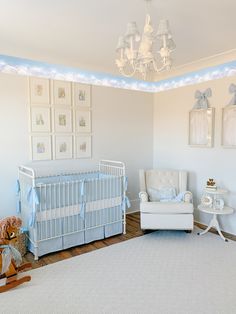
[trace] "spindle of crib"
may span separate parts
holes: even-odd
[[[35,254],[34,259],[37,260],[38,260],[38,236],[37,227],[36,228],[35,226],[33,233],[34,231],[34,242],[33,244],[35,248]],[[36,189],[36,178],[35,173],[32,169],[32,185],[33,189]],[[36,220],[35,225],[37,226],[37,222]],[[36,206],[35,204],[32,206]]]

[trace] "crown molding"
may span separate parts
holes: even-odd
[[[83,71],[77,68],[67,67],[59,65],[55,65],[42,62],[4,55],[0,55],[0,72],[10,74],[41,77],[58,80],[62,80],[100,86],[104,86],[139,91],[155,93],[185,86],[222,78],[232,76],[236,76],[236,51],[231,51],[228,55],[216,56],[208,60],[206,59],[177,68],[173,71],[171,71],[171,77],[162,77],[159,81],[153,82],[144,81],[121,77],[108,74],[88,71]],[[226,59],[231,61],[225,63]],[[201,64],[201,68],[199,68],[199,64]]]
[[[204,58],[188,63],[175,67],[173,67],[170,71],[166,71],[155,75],[154,79],[156,83],[157,82],[173,78],[174,77],[184,75],[191,72],[196,72],[209,67],[216,67],[223,64],[231,62],[235,60],[236,60],[236,49],[232,49],[232,50],[227,51],[208,57]]]
[[[70,67],[59,65],[51,64],[43,62],[5,55],[0,55],[0,72],[8,74],[15,74],[19,75],[40,77],[44,78],[67,81],[76,82],[93,85],[103,86],[126,89],[139,91],[150,92],[155,92],[155,83],[151,82],[126,78],[109,74],[89,71],[85,71],[74,67]]]

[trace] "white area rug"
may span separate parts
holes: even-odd
[[[8,314],[17,313],[51,313],[130,313],[149,313],[168,314],[172,313],[179,314],[205,313],[210,314],[236,313],[236,242],[225,243],[217,236],[209,233],[201,237],[197,236],[195,231],[192,235],[184,232],[171,232],[165,231],[153,233],[118,244],[31,271],[32,281],[6,293],[0,295],[0,313]]]

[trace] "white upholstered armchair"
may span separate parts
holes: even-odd
[[[141,169],[139,173],[140,181],[140,191],[139,195],[140,199],[140,207],[141,229],[149,229],[186,230],[190,231],[193,230],[193,214],[192,193],[187,190],[187,171],[165,170],[155,170],[153,169],[145,171]]]

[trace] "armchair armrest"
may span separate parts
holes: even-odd
[[[188,202],[188,203],[192,202],[192,193],[190,191],[186,191],[184,194],[183,198],[184,202]]]
[[[140,192],[139,193],[139,197],[142,203],[143,202],[148,202],[148,196],[147,192],[143,191],[142,191]]]

